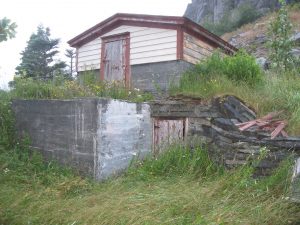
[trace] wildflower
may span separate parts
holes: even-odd
[[[8,168],[5,168],[4,171],[5,175],[6,174],[10,171]]]

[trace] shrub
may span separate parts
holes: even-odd
[[[292,31],[292,24],[289,19],[288,15],[288,11],[285,0],[280,0],[281,7],[275,20],[271,23],[270,28],[270,40],[269,44],[270,54],[270,58],[272,61],[272,66],[278,69],[286,71],[289,70],[294,69],[296,65],[296,58],[292,55],[291,51],[293,46],[293,42],[290,38]]]
[[[224,73],[227,77],[233,81],[238,82],[243,82],[251,86],[255,86],[257,84],[261,83],[262,79],[262,73],[261,69],[257,64],[254,57],[253,57],[249,55],[243,51],[241,51],[237,53],[232,57],[224,57],[223,62],[224,69]]]
[[[245,84],[249,86],[254,86],[262,82],[263,78],[263,73],[253,57],[242,51],[237,53],[233,56],[223,56],[218,52],[213,53],[212,56],[203,61],[198,64],[192,69],[183,74],[179,85],[179,89],[188,89],[197,86],[201,85],[201,87],[209,89],[210,86],[221,85],[216,81],[224,80],[222,81],[226,82],[222,77],[228,78],[230,80],[236,83],[241,83]],[[174,90],[174,87],[170,88]]]

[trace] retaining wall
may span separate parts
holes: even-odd
[[[13,107],[16,118],[16,126],[18,131],[21,136],[28,135],[31,139],[33,148],[39,150],[46,159],[55,159],[61,164],[73,167],[84,175],[91,176],[99,180],[106,178],[121,171],[127,167],[133,156],[142,157],[151,151],[151,145],[152,135],[151,130],[150,107],[146,104],[142,104],[130,103],[122,101],[102,99],[77,99],[75,100],[14,100]]]

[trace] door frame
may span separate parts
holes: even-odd
[[[102,37],[101,40],[101,48],[100,75],[100,80],[104,81],[104,67],[105,61],[104,63],[105,44],[107,43],[120,40],[125,40],[125,50],[124,55],[125,59],[125,85],[128,89],[130,86],[131,71],[130,60],[130,32],[126,32],[118,34]]]

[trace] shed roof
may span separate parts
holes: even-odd
[[[218,36],[210,32],[198,24],[185,17],[169,16],[150,15],[138,14],[134,14],[118,13],[114,15],[90,28],[67,42],[72,47],[79,47],[108,32],[122,25],[134,26],[147,27],[169,29],[175,30],[180,29],[197,37],[207,42],[212,45],[223,49],[229,53],[233,53],[238,50],[233,46]]]

